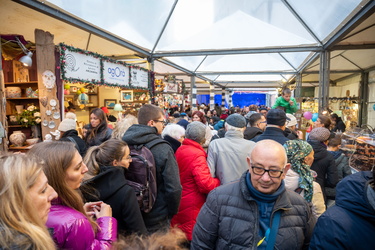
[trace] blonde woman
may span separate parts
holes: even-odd
[[[43,170],[43,165],[32,157],[27,157],[23,155],[6,155],[0,157],[0,249],[55,249],[54,242],[49,234],[45,225],[51,205],[51,201],[57,197],[57,194],[49,184]]]
[[[58,141],[46,142],[36,144],[27,154],[34,155],[45,161],[45,173],[51,186],[55,189],[59,196],[58,199],[53,199],[51,210],[46,225],[54,230],[53,238],[58,248],[76,250],[85,249],[110,249],[112,244],[117,238],[117,223],[116,219],[112,217],[112,211],[111,207],[103,202],[93,202],[84,204],[83,200],[78,190],[80,188],[84,175],[88,170],[74,144],[70,142]],[[96,220],[92,219],[94,215]]]

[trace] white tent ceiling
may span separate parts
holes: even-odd
[[[34,43],[34,29],[42,29],[55,35],[55,43],[61,42],[118,59],[126,59],[142,64],[148,59],[154,60],[154,70],[158,75],[175,74],[186,82],[190,82],[190,76],[195,74],[200,87],[208,89],[208,81],[227,88],[264,87],[278,87],[283,81],[291,81],[297,73],[302,73],[303,86],[317,86],[319,82],[319,52],[326,49],[331,51],[330,76],[331,81],[336,81],[353,74],[358,74],[375,67],[375,1],[365,0],[306,0],[236,0],[232,1],[220,0],[120,0],[103,1],[81,0],[57,0],[45,1],[19,0],[0,0],[0,34],[20,34]]]

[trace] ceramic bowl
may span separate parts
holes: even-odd
[[[27,145],[31,145],[29,146],[36,144],[39,140],[39,138],[30,138],[32,139],[27,139],[26,141]]]

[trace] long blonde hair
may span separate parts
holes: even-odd
[[[33,202],[27,194],[29,189],[34,185],[39,176],[43,171],[43,165],[33,157],[17,154],[19,155],[4,155],[0,156],[0,240],[0,248],[9,249],[16,245],[21,249],[27,247],[26,245],[31,243],[33,249],[55,249],[54,243],[42,219],[38,217],[38,212],[34,206]],[[30,240],[27,242],[17,242],[24,245],[18,245],[14,237],[19,233],[24,235]]]
[[[85,215],[96,232],[99,226],[88,216],[86,214],[83,207],[84,205],[83,199],[81,195],[79,190],[73,190],[69,188],[65,181],[66,171],[70,166],[73,159],[77,151],[74,144],[70,142],[62,141],[54,141],[50,142],[37,143],[28,153],[30,155],[34,155],[45,161],[45,166],[44,171],[48,179],[49,183],[55,190],[57,192],[62,204],[78,211]]]

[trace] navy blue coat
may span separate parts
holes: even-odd
[[[284,131],[279,128],[275,127],[266,127],[265,132],[264,130],[263,134],[259,135],[252,139],[252,141],[256,142],[267,139],[273,140],[278,142],[282,145],[284,145],[285,142],[290,140],[289,138],[285,137]]]
[[[324,214],[320,216],[316,225],[310,245],[310,249],[359,249],[375,249],[375,208],[369,203],[368,194],[369,191],[374,192],[374,190],[367,190],[372,188],[370,184],[374,185],[374,181],[372,177],[372,173],[368,171],[364,171],[348,176],[341,181],[337,186],[336,205],[328,209]]]

